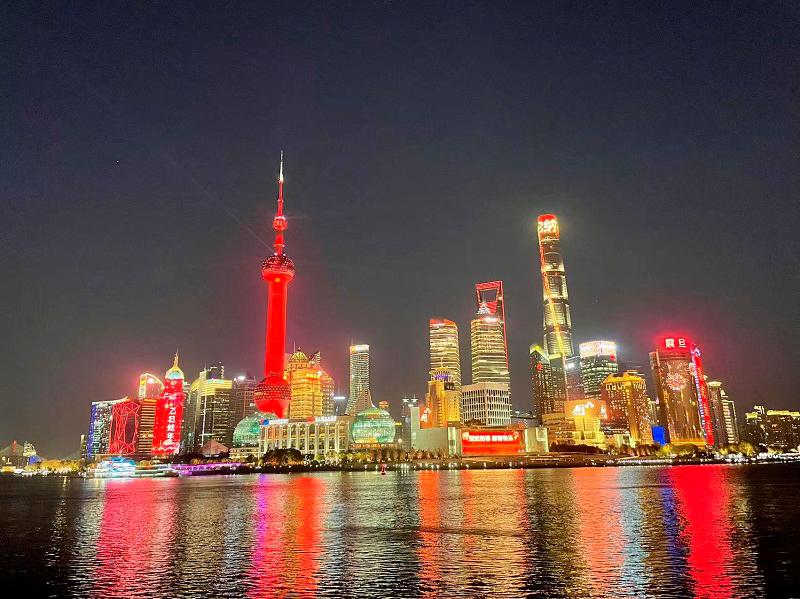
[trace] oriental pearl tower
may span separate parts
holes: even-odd
[[[265,414],[273,413],[277,418],[285,418],[291,395],[290,387],[284,376],[287,300],[288,283],[293,280],[295,268],[293,262],[284,252],[284,232],[288,224],[283,214],[283,152],[281,152],[277,209],[272,225],[275,232],[274,253],[263,262],[261,272],[268,289],[266,330],[265,377],[255,389],[254,398],[257,408]]]

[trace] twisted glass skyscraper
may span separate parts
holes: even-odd
[[[574,350],[568,292],[564,265],[561,253],[558,221],[555,215],[547,214],[538,216],[537,226],[543,290],[543,309],[544,346],[549,356],[561,355],[566,358],[573,356]]]

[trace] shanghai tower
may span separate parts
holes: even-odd
[[[555,215],[547,214],[538,216],[537,226],[543,291],[543,310],[544,347],[550,357],[559,355],[565,358],[573,356],[574,351],[569,301],[564,264],[561,252],[558,221]]]
[[[287,301],[288,284],[293,280],[295,269],[293,262],[284,252],[284,232],[288,225],[283,214],[283,154],[281,153],[277,210],[272,226],[275,232],[274,253],[263,262],[261,272],[268,289],[265,356],[265,378],[259,383],[254,392],[254,401],[261,412],[274,414],[277,418],[284,418],[291,398],[290,386],[284,377]]]

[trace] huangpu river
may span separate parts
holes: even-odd
[[[269,597],[326,596],[355,597],[715,597],[800,597],[800,465],[697,466],[502,470],[375,472],[338,472],[118,480],[0,477],[0,580],[6,596],[145,597]]]

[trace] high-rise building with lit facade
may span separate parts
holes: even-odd
[[[136,455],[141,458],[147,458],[152,454],[156,407],[164,389],[164,383],[157,377],[149,373],[143,373],[139,378],[138,397],[140,403],[139,418],[139,424],[136,445]]]
[[[552,390],[552,373],[550,361],[545,350],[540,345],[534,344],[529,347],[529,359],[533,396],[533,412],[534,416],[541,418],[543,414],[555,412],[554,398]]]
[[[505,341],[504,324],[497,312],[493,313],[485,302],[480,305],[477,313],[470,323],[471,351],[471,384],[486,383],[495,383],[509,385],[510,381]]]
[[[121,399],[98,401],[92,402],[90,410],[90,421],[86,444],[86,456],[87,460],[92,460],[99,456],[109,453],[111,438],[112,419],[113,409],[115,405],[128,399],[126,397]]]
[[[763,406],[754,406],[754,411],[745,413],[745,423],[744,432],[748,441],[754,444],[763,445],[785,451],[798,449],[800,445],[800,412],[796,411],[767,409]]]
[[[457,325],[453,321],[442,318],[434,318],[429,320],[430,375],[433,379],[433,373],[438,369],[447,368],[451,375],[451,381],[458,391],[461,387],[461,372],[458,333]]]
[[[183,446],[185,452],[199,451],[205,443],[212,439],[228,447],[232,444],[232,435],[235,424],[231,415],[232,380],[225,379],[224,367],[220,362],[201,371],[198,376],[191,384],[183,424],[185,431]]]
[[[555,215],[545,214],[538,217],[537,225],[540,263],[543,289],[543,310],[544,347],[550,357],[557,355],[568,357],[574,356],[571,317],[564,262],[561,254],[559,224]]]
[[[583,389],[583,393],[586,398],[599,399],[601,396],[602,384],[608,376],[618,374],[617,347],[615,341],[596,340],[579,344],[580,367]]]
[[[721,382],[717,381],[707,381],[709,411],[710,413],[712,427],[716,446],[721,447],[728,444],[727,435],[723,405],[723,401],[726,395]]]
[[[231,420],[235,427],[245,418],[257,411],[254,394],[257,386],[257,381],[250,373],[238,375],[232,379],[231,400]]]
[[[511,423],[511,405],[509,394],[508,385],[504,383],[492,382],[481,382],[462,386],[461,403],[462,421],[466,423],[477,420],[487,426],[504,426]]]
[[[722,400],[723,419],[725,424],[726,442],[728,444],[737,444],[740,442],[740,438],[736,413],[735,406],[733,401],[724,396]]]
[[[285,368],[286,323],[288,285],[293,279],[296,270],[293,261],[285,254],[284,232],[287,227],[287,221],[283,213],[283,187],[284,183],[283,168],[283,153],[281,152],[277,209],[273,222],[273,228],[275,235],[273,247],[274,251],[262,264],[262,277],[268,289],[265,354],[265,377],[256,388],[254,394],[255,403],[261,412],[274,414],[279,418],[283,418],[288,410],[291,391],[288,383],[284,377]]]
[[[184,385],[184,374],[178,365],[179,357],[176,351],[173,366],[165,372],[163,391],[156,404],[152,442],[152,456],[171,456],[176,455],[180,452],[181,438],[181,430],[183,419],[183,411],[185,402]]]
[[[612,429],[627,429],[630,433],[631,438],[637,445],[644,444],[653,444],[649,400],[647,393],[646,380],[635,372],[625,372],[619,375],[615,374],[608,375],[601,385],[601,401],[605,403],[607,418],[605,424]]]
[[[447,426],[448,423],[461,421],[461,396],[460,391],[456,389],[452,374],[448,368],[438,368],[431,373],[433,378],[428,383],[428,389],[426,397],[426,405],[431,411],[431,426],[436,427]]]
[[[370,346],[367,344],[355,344],[350,346],[350,357],[349,361],[350,375],[350,394],[348,400],[347,414],[354,415],[363,410],[372,406],[370,394]]]
[[[506,327],[506,319],[503,286],[502,281],[490,281],[476,284],[476,309],[479,313],[483,305],[488,309],[490,315],[497,318],[502,328],[503,350],[505,358],[505,366],[507,371],[509,366],[508,355],[508,349]],[[472,383],[479,382],[472,379]]]
[[[289,409],[289,418],[293,419],[332,415],[333,403],[334,381],[322,368],[320,361],[319,353],[313,354],[310,359],[302,350],[298,350],[290,357],[287,368],[287,372],[291,390],[291,397]]]
[[[665,426],[670,443],[686,443],[715,445],[708,401],[708,393],[699,348],[687,338],[675,336],[664,338],[655,351],[650,353],[650,362],[659,405],[660,425]]]
[[[111,439],[109,445],[109,453],[119,455],[131,455],[136,453],[141,411],[141,399],[127,397],[113,405],[111,421]]]
[[[401,401],[401,419],[402,425],[401,436],[404,448],[407,451],[416,446],[416,441],[420,428],[420,409],[419,400],[415,397],[404,397]]]
[[[565,383],[566,399],[569,401],[580,401],[584,399],[584,386],[582,377],[580,357],[577,355],[564,358],[560,356],[553,357],[555,361],[563,360]]]
[[[336,384],[334,379],[322,366],[321,354],[318,350],[309,357],[310,364],[314,367],[318,369],[320,376],[320,384],[322,392],[323,401],[322,416],[332,416],[336,415],[336,403],[335,396]]]

